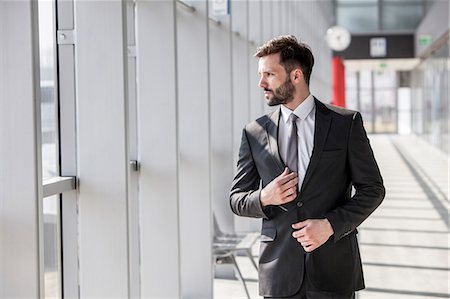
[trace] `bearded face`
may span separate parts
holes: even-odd
[[[272,95],[268,94],[266,95],[267,103],[269,106],[273,106],[281,104],[286,104],[292,101],[293,99],[293,95],[295,90],[294,86],[291,81],[289,75],[284,82],[278,87],[274,90],[272,90],[265,88],[265,92],[266,91],[272,92]]]

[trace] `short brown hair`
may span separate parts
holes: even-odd
[[[288,74],[294,69],[298,67],[302,70],[306,84],[309,85],[311,75],[314,62],[314,58],[310,47],[304,43],[298,42],[296,37],[292,35],[281,35],[270,40],[258,48],[254,56],[259,58],[276,53],[280,53],[280,63],[285,69]]]

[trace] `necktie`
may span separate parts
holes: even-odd
[[[287,167],[293,172],[299,173],[298,172],[298,143],[297,126],[296,121],[298,117],[298,116],[293,113],[291,113],[290,117],[289,115],[289,120],[291,124],[291,129],[290,133],[288,137],[287,156]]]

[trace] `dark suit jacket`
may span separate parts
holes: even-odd
[[[268,206],[263,209],[260,202],[260,186],[264,187],[282,173],[285,166],[280,156],[278,146],[278,126],[280,115],[279,109],[252,122],[244,128],[242,138],[236,174],[232,184],[230,199],[231,209],[236,215],[263,218],[261,233],[261,243],[259,261],[259,273],[260,295],[279,297],[292,295],[297,292],[302,283],[305,268],[314,286],[323,291],[346,292],[364,289],[364,283],[360,256],[356,236],[357,232],[356,228],[370,215],[383,200],[385,191],[380,173],[371,148],[359,113],[325,104],[315,99],[316,108],[314,142],[314,148],[301,190],[295,200],[284,205],[286,211],[277,206]],[[293,230],[291,224],[308,219],[326,218],[330,221],[335,234],[323,245],[310,253],[306,253],[298,242],[292,236]],[[356,193],[351,197],[351,186],[355,187]]]

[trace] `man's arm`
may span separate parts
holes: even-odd
[[[353,117],[348,146],[348,157],[351,179],[356,191],[355,195],[345,204],[327,213],[326,217],[330,223],[333,229],[335,242],[346,236],[358,226],[380,205],[385,195],[385,190],[380,172],[364,129],[361,115],[358,111]]]
[[[232,184],[230,195],[230,205],[233,212],[237,215],[242,216],[262,218],[268,218],[263,209],[260,199],[260,192],[259,188],[261,180],[254,161],[248,139],[246,131],[244,128],[242,135],[241,144],[239,152],[239,157],[237,165],[237,171]]]
[[[259,190],[260,181],[260,177],[255,164],[245,128],[242,137],[237,168],[237,172],[232,185],[230,197],[230,203],[232,211],[239,216],[256,217],[262,217],[267,219],[268,217],[264,211],[265,207],[271,205],[279,205],[287,203],[294,200],[297,195],[297,190],[298,178],[296,173],[292,172],[287,168],[277,177],[261,190]]]

